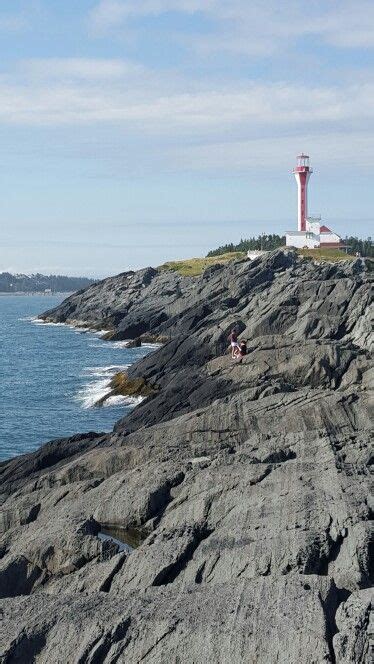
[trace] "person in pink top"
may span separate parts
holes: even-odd
[[[230,335],[229,336],[229,340],[231,345],[232,359],[235,359],[240,353],[240,347],[238,341],[238,336],[237,332],[235,328],[233,328]]]

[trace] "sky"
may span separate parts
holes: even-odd
[[[296,184],[291,172],[300,151],[310,154],[314,170],[309,189],[310,213],[322,215],[323,222],[341,235],[373,236],[374,96],[374,0],[90,0],[0,0],[0,271],[58,273],[99,277],[168,260],[204,255],[212,248],[258,234],[296,229]]]

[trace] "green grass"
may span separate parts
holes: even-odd
[[[223,264],[236,259],[244,258],[247,254],[244,252],[231,252],[217,256],[198,258],[194,258],[178,261],[173,261],[167,262],[157,268],[162,271],[171,270],[178,272],[183,276],[197,276],[203,273],[206,268],[218,264]]]
[[[230,261],[240,259],[246,257],[246,252],[237,251],[235,252],[228,252],[220,255],[208,257],[194,258],[183,260],[166,262],[157,268],[161,271],[171,270],[179,273],[183,276],[197,276],[203,273],[206,268],[213,265],[220,264],[224,264]],[[338,249],[321,248],[319,249],[297,249],[298,255],[311,258],[317,261],[337,262],[343,260],[355,260],[354,256],[346,254]]]
[[[334,262],[345,260],[355,260],[355,256],[350,255],[340,250],[335,248],[331,248],[331,249],[323,247],[318,249],[298,249],[297,253],[302,256],[311,258],[317,261],[321,261]]]

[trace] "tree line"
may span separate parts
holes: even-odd
[[[82,277],[70,277],[62,275],[47,275],[37,274],[31,275],[17,274],[15,275],[8,272],[0,273],[0,292],[10,293],[15,292],[42,292],[49,289],[53,292],[73,292],[85,288],[94,283],[93,279]]]
[[[286,240],[285,236],[274,234],[263,234],[256,237],[251,237],[247,239],[241,239],[238,244],[231,243],[221,246],[216,249],[210,251],[207,255],[207,257],[220,255],[225,253],[236,252],[240,251],[245,252],[249,250],[271,250],[285,246]],[[347,253],[353,255],[358,252],[363,257],[374,257],[374,249],[371,237],[365,239],[361,239],[355,236],[346,236],[343,240]]]

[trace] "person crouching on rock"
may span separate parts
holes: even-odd
[[[241,339],[239,345],[239,349],[238,362],[241,362],[243,358],[247,353],[247,341],[243,339]]]
[[[230,336],[229,334],[229,339],[231,346],[232,359],[234,359],[238,357],[240,352],[240,348],[238,342],[238,336],[237,332],[235,328],[232,328]]]

